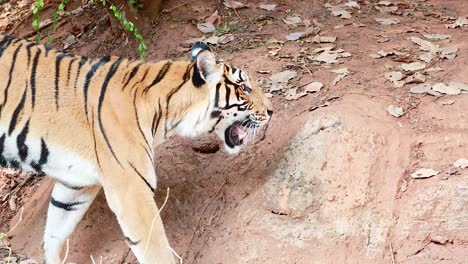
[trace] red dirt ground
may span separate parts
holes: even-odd
[[[436,96],[409,93],[410,84],[397,89],[383,77],[389,65],[395,67],[402,63],[389,58],[373,59],[368,55],[377,51],[397,49],[410,53],[412,62],[420,50],[407,38],[427,33],[451,34],[451,39],[437,43],[458,47],[457,57],[452,60],[437,61],[432,67],[442,67],[444,71],[427,73],[427,83],[458,81],[468,83],[468,28],[447,29],[448,17],[468,16],[468,0],[413,0],[391,1],[398,4],[401,15],[383,14],[375,9],[377,1],[358,1],[362,9],[353,11],[352,19],[342,19],[331,16],[325,5],[326,1],[271,1],[284,4],[289,13],[278,11],[272,12],[251,7],[237,10],[239,17],[214,1],[192,1],[180,7],[181,1],[165,1],[166,13],[143,29],[149,47],[148,60],[188,57],[180,48],[189,39],[202,35],[191,21],[210,15],[217,7],[230,23],[240,28],[231,32],[236,40],[225,45],[215,47],[218,57],[248,71],[257,78],[269,78],[256,70],[269,70],[273,73],[292,68],[300,74],[292,81],[294,86],[317,80],[326,85],[321,91],[289,102],[281,95],[273,95],[275,112],[265,140],[249,147],[240,156],[229,156],[220,151],[208,155],[193,150],[213,140],[210,136],[193,141],[176,138],[157,148],[157,171],[159,184],[156,199],[159,205],[163,202],[168,187],[171,194],[162,214],[171,245],[184,259],[184,263],[304,263],[468,263],[468,169],[458,169],[454,176],[445,173],[456,159],[468,157],[468,94]],[[114,217],[101,193],[70,239],[69,262],[91,263],[90,254],[96,259],[102,256],[104,263],[137,263],[129,250]],[[83,32],[77,43],[70,48],[70,52],[95,57],[108,54],[138,58],[135,40],[111,29],[106,10],[95,8],[76,17],[69,18],[53,35],[53,46],[62,47],[61,40],[72,32]],[[10,237],[11,247],[14,252],[42,262],[42,236],[52,183],[51,179],[39,179],[22,188],[18,196],[18,207],[24,207],[23,219]],[[322,45],[303,41],[286,41],[277,57],[268,56],[269,39],[285,40],[285,36],[293,31],[281,20],[291,14],[298,14],[304,19],[316,20],[323,36],[337,36],[336,46],[352,54],[349,58],[338,59],[342,64],[331,68],[310,64],[302,64],[294,58],[305,48],[312,50]],[[2,202],[0,230],[7,230],[18,221],[19,215]],[[291,183],[295,175],[282,174],[281,169],[290,166],[299,168],[305,165],[311,181]],[[430,179],[412,179],[410,175],[416,168],[431,168],[441,172]],[[332,82],[336,75],[329,70],[347,66],[352,73],[333,86]],[[406,113],[399,119],[389,115],[386,110],[389,104],[402,106]],[[385,26],[375,23],[377,17],[398,17],[401,21],[398,25]],[[13,32],[19,36],[31,31],[29,18]],[[319,132],[305,137],[310,122],[318,122]],[[315,106],[336,97],[329,106],[310,111]],[[308,149],[301,149],[301,142],[313,142]],[[327,120],[336,120],[336,126],[326,126]],[[6,25],[0,20],[3,30],[11,29],[12,24]],[[362,23],[365,27],[353,26],[351,22]],[[289,196],[284,194],[285,189],[292,192]],[[0,188],[7,181],[2,177]],[[341,1],[332,1],[333,6]],[[387,37],[387,42],[378,42]]]

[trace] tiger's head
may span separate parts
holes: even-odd
[[[202,42],[197,42],[192,47],[192,60],[194,61],[195,69],[199,73],[199,77],[206,83],[210,92],[210,99],[213,104],[209,119],[212,124],[211,131],[217,134],[224,143],[226,151],[230,154],[234,154],[238,153],[242,145],[254,140],[259,134],[262,135],[265,131],[273,113],[271,102],[264,94],[261,87],[260,88],[252,78],[244,71],[228,65],[216,60],[208,45]]]

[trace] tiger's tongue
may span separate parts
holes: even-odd
[[[233,131],[237,136],[239,140],[240,141],[241,141],[245,138],[246,138],[248,133],[247,132],[247,128],[244,127],[240,125],[236,125],[233,129],[235,131]]]

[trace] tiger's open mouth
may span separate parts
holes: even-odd
[[[233,148],[237,146],[239,146],[243,144],[249,133],[248,129],[249,131],[248,121],[236,121],[225,130],[225,141],[228,147]]]

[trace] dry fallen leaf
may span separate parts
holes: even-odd
[[[341,8],[335,7],[332,10],[331,8],[332,15],[335,16],[339,17],[343,19],[348,19],[352,17],[350,13],[350,12],[347,11]]]
[[[419,179],[429,178],[439,174],[439,172],[432,169],[423,168],[419,168],[421,169],[418,169],[414,172],[411,175],[412,178]]]
[[[294,16],[296,15],[292,16],[289,16],[282,20],[288,25],[291,26],[296,27],[300,24],[302,23],[302,19],[298,16]]]
[[[197,27],[201,32],[206,33],[210,33],[215,31],[216,29],[214,25],[210,23],[200,23],[202,24],[197,24]]]
[[[459,17],[453,24],[450,24],[445,27],[450,28],[456,28],[460,27],[461,29],[461,27],[468,26],[468,18],[463,17]]]
[[[375,21],[383,25],[390,25],[399,24],[400,22],[401,21],[397,18],[390,18],[388,19],[384,18],[376,18]]]
[[[63,42],[64,46],[63,49],[65,50],[69,48],[69,47],[75,43],[76,43],[76,38],[73,34],[69,34],[65,39]]]
[[[414,74],[409,76],[405,79],[405,83],[407,84],[424,83],[426,80],[426,78],[424,74],[417,72]]]
[[[274,11],[275,9],[278,5],[279,4],[261,4],[260,3],[259,8],[269,11]]]
[[[319,82],[313,82],[304,86],[304,92],[310,93],[319,92],[323,87],[323,83]]]
[[[320,30],[319,28],[313,27],[308,27],[310,28],[306,28],[305,31],[301,32],[296,32],[292,33],[287,36],[286,37],[287,40],[292,41],[293,41],[310,36],[310,35],[317,34]]]
[[[454,165],[455,167],[463,169],[468,168],[468,159],[462,158],[459,159],[453,163],[453,167]]]
[[[414,86],[410,88],[410,92],[416,94],[423,94],[429,92],[431,90],[431,86],[427,84],[419,84],[421,85]]]
[[[443,100],[445,101],[439,100],[438,103],[440,103],[442,105],[451,105],[455,103],[455,101],[453,100]]]
[[[416,37],[411,37],[410,40],[421,47],[418,48],[423,51],[427,51],[432,53],[436,53],[439,52],[440,48],[439,45],[436,45],[426,40]]]
[[[274,45],[276,46],[269,46],[267,47],[269,55],[271,56],[275,56],[277,55],[280,50],[281,52],[282,47],[278,45]]]
[[[224,0],[223,4],[228,8],[237,9],[246,7],[246,5],[240,2],[232,0]]]
[[[295,71],[287,70],[285,71],[276,73],[271,76],[270,79],[272,83],[270,90],[272,92],[282,90],[288,82],[290,80],[297,76],[297,72]]]
[[[458,48],[454,47],[445,47],[441,49],[440,58],[445,59],[453,59],[457,56]]]
[[[349,75],[350,72],[349,72],[348,68],[339,68],[341,69],[336,69],[331,71],[338,74],[335,78],[332,83],[334,85],[336,85],[340,80]]]
[[[448,86],[443,83],[435,83],[437,84],[433,85],[432,90],[443,94],[454,95],[460,94],[461,90],[455,85],[448,85]]]
[[[388,80],[393,82],[402,80],[404,76],[401,72],[397,71],[392,71],[394,72],[388,72],[384,74],[385,78],[388,79]]]
[[[225,44],[230,42],[234,40],[235,38],[233,34],[226,34],[221,36],[220,35],[218,42],[220,44]]]
[[[218,10],[215,10],[211,15],[204,19],[206,20],[203,20],[207,23],[215,24],[215,23],[219,18],[220,20],[220,16],[218,14]]]
[[[451,82],[450,81],[449,86],[454,87],[460,90],[460,91],[464,91],[468,92],[468,84],[463,83],[459,82]]]
[[[423,34],[424,37],[431,40],[443,40],[448,39],[452,37],[451,35],[441,34]]]
[[[414,62],[412,63],[405,63],[401,64],[401,68],[405,71],[416,71],[424,69],[426,66],[426,64],[424,63],[418,62]]]
[[[285,97],[286,100],[296,100],[302,97],[307,95],[307,93],[305,92],[297,92],[297,88],[293,88],[295,89],[289,89],[286,94]]]
[[[292,79],[297,76],[297,72],[295,71],[288,70],[273,74],[270,78],[273,83],[286,83],[291,79]]]
[[[394,106],[396,105],[389,105],[387,109],[388,113],[395,117],[400,117],[402,116],[404,112],[402,107]]]
[[[424,53],[418,56],[418,60],[419,59],[427,63],[431,62],[433,60],[434,56],[434,54],[430,52],[425,52],[427,53]]]
[[[312,37],[312,42],[315,43],[319,44],[320,43],[333,43],[335,42],[337,38],[335,37],[329,37],[316,35],[313,39]]]
[[[336,63],[338,62],[337,57],[338,59],[338,55],[339,54],[335,53],[324,52],[320,54],[314,57],[313,56],[313,60],[318,62],[330,64]]]
[[[379,0],[378,5],[388,6],[391,6],[393,3],[389,1],[380,1]]]
[[[349,1],[343,5],[346,7],[351,8],[360,9],[360,7],[359,3],[358,3],[355,1]]]

